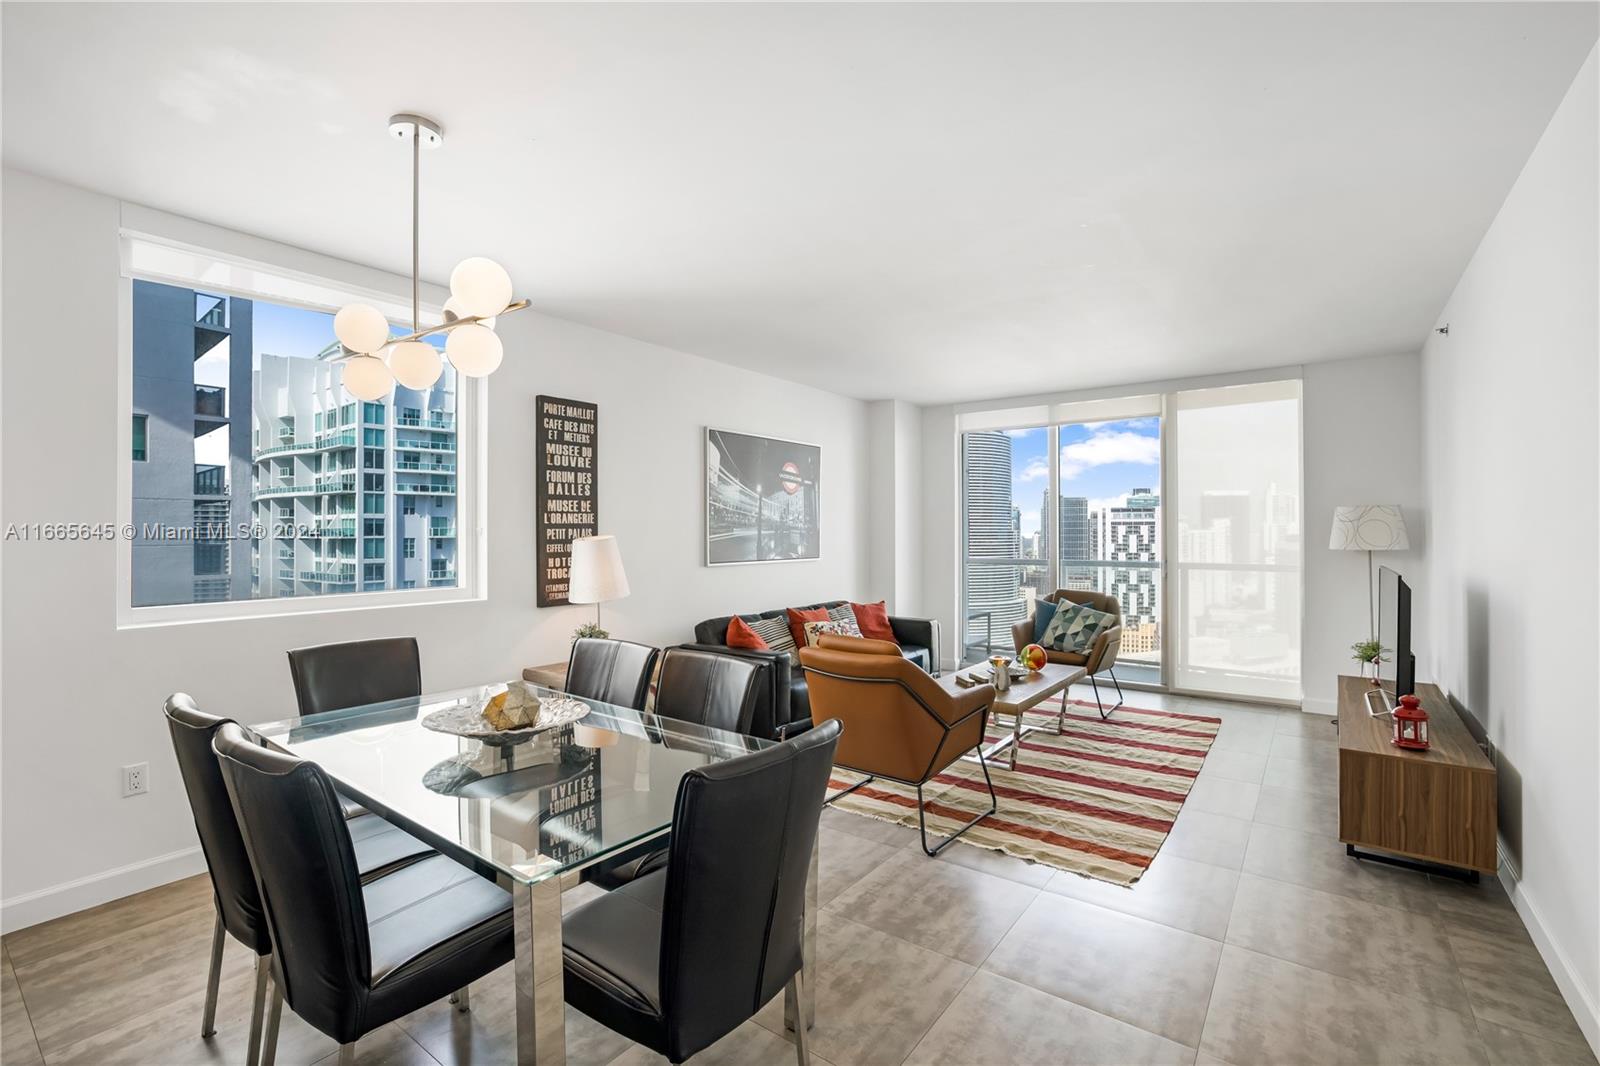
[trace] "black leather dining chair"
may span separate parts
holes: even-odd
[[[233,937],[256,954],[255,988],[248,1048],[249,1063],[257,1060],[272,949],[257,888],[243,840],[212,744],[216,730],[232,721],[203,712],[187,694],[175,693],[166,700],[164,713],[214,891],[215,918],[201,1034],[204,1039],[213,1034],[225,933]],[[428,845],[374,815],[363,814],[348,823],[358,877],[366,881],[435,853]]]
[[[573,642],[566,676],[565,691],[574,696],[588,698],[637,710],[644,709],[649,693],[649,688],[660,652],[652,646],[612,639],[580,638]]]
[[[807,874],[840,726],[832,719],[793,739],[752,754],[688,771],[678,788],[668,866],[575,909],[563,919],[565,1000],[595,1020],[679,1064],[710,1045],[754,1015],[788,985],[800,1001]],[[802,1066],[809,1062],[804,1020],[796,1025],[797,1059]],[[752,809],[771,816],[752,820]]]
[[[300,715],[304,716],[421,695],[420,655],[415,637],[397,637],[328,644],[289,650],[288,657]]]
[[[272,1066],[283,1002],[309,1024],[340,1043],[340,1064],[353,1063],[355,1042],[365,1034],[480,979],[512,959],[514,935],[510,893],[443,855],[433,855],[368,883],[362,881],[338,798],[327,775],[315,764],[255,743],[242,727],[228,722],[217,730],[213,744],[257,886],[264,923],[271,941],[274,992],[266,1023],[260,1064]]]
[[[664,651],[654,710],[655,715],[748,735],[759,696],[760,664],[751,661],[694,649],[674,647]]]
[[[674,647],[664,651],[654,713],[659,716],[749,735],[755,710],[759,702],[762,664],[700,650]],[[654,841],[589,869],[586,879],[606,889],[614,889],[648,873],[666,867],[668,850]]]

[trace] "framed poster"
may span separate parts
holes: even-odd
[[[705,434],[706,565],[815,560],[820,557],[820,514],[819,505],[820,447],[811,444],[708,428]]]
[[[571,542],[576,538],[597,535],[597,493],[596,474],[597,408],[596,404],[540,395],[537,399],[536,505],[537,607],[566,605],[568,601]]]

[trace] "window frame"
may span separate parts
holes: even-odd
[[[249,236],[125,204],[119,233],[121,268],[117,282],[118,315],[117,388],[119,420],[140,413],[133,408],[133,281],[137,279],[328,313],[351,301],[369,302],[381,308],[409,305],[409,280]],[[458,533],[455,584],[300,596],[133,607],[133,462],[130,449],[116,449],[117,576],[114,593],[117,629],[122,629],[414,606],[486,601],[488,588],[487,557],[487,379],[458,375],[456,390],[456,498]],[[134,269],[135,243],[193,256],[212,265],[204,279]],[[301,299],[227,284],[228,277],[283,279],[283,284],[312,295]],[[423,316],[426,325],[439,321],[446,292],[434,286],[423,286]]]
[[[130,430],[131,435],[129,453],[131,462],[149,462],[149,451],[148,412],[131,411]],[[133,446],[142,439],[142,449],[137,449]],[[142,454],[135,453],[142,450]]]

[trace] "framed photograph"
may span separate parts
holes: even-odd
[[[820,446],[711,428],[705,432],[706,565],[720,565],[813,560],[820,558]]]

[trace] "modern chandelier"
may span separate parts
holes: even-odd
[[[333,329],[345,352],[340,358],[344,388],[361,400],[374,401],[385,398],[395,383],[416,391],[432,387],[444,370],[438,349],[421,338],[446,331],[445,351],[457,372],[470,377],[488,376],[501,364],[504,345],[493,330],[498,316],[528,307],[529,300],[513,300],[513,284],[506,270],[491,259],[474,257],[463,260],[453,270],[450,279],[451,296],[444,305],[444,322],[425,329],[420,326],[419,272],[420,156],[422,148],[436,149],[444,142],[439,123],[418,114],[400,113],[389,118],[389,134],[412,147],[412,333],[397,338],[391,335],[389,322],[379,310],[367,304],[349,304],[337,311]]]

